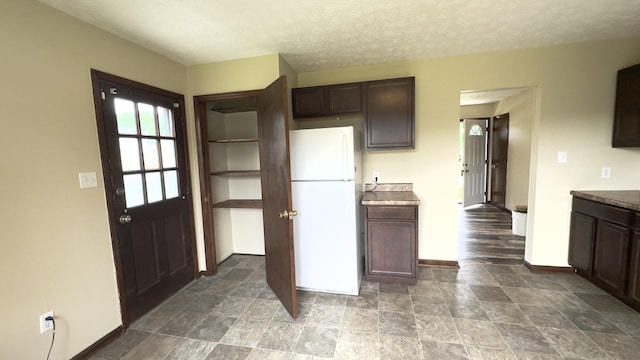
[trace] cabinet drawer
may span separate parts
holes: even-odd
[[[589,215],[615,223],[627,226],[632,226],[633,216],[633,212],[629,210],[613,206],[603,204],[579,198],[574,197],[572,205],[572,210]]]
[[[367,206],[367,219],[394,219],[411,220],[415,220],[416,218],[417,207],[413,206]]]

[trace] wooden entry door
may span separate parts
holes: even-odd
[[[495,206],[504,209],[506,208],[507,167],[508,144],[509,134],[509,113],[496,116],[492,119],[492,144],[491,167],[491,197],[490,202]]]
[[[293,223],[289,216],[284,215],[292,211],[291,179],[290,168],[287,89],[286,77],[282,76],[259,94],[257,100],[257,110],[261,177],[264,231],[266,272],[267,283],[279,298],[293,318],[297,318],[297,305],[295,271]]]
[[[196,270],[195,265],[192,206],[186,146],[183,96],[93,70],[92,74],[96,112],[107,202],[118,278],[124,325],[140,317],[193,280]]]

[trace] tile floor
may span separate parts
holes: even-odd
[[[461,268],[420,266],[419,283],[414,286],[394,285],[363,281],[360,296],[351,296],[299,291],[299,318],[294,322],[282,307],[265,282],[264,257],[235,255],[221,264],[217,276],[200,278],[134,324],[118,339],[95,354],[92,359],[439,359],[637,359],[640,352],[640,315],[573,273],[549,273],[531,272],[521,264],[494,264],[486,261],[461,261]]]

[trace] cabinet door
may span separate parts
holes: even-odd
[[[569,246],[569,252],[568,263],[584,276],[590,277],[592,274],[593,249],[595,234],[596,218],[574,211],[571,215],[570,235]]]
[[[414,148],[414,104],[414,78],[402,78],[369,82],[365,83],[366,93],[366,149],[387,149]]]
[[[617,80],[617,85],[612,146],[615,147],[640,147],[640,101],[638,101],[640,90],[640,64],[618,71]]]
[[[376,220],[367,222],[367,232],[368,236],[367,251],[367,274],[376,277],[398,277],[415,278],[417,261],[416,256],[416,223],[412,221],[390,221]]]
[[[353,113],[360,113],[362,110],[362,103],[363,99],[362,92],[362,83],[351,83],[347,84],[330,85],[328,88],[329,98],[329,114],[334,115]]]
[[[593,273],[594,281],[610,291],[615,295],[622,296],[624,293],[627,276],[629,248],[630,229],[602,220],[598,220],[595,244],[594,264]]]
[[[319,117],[328,115],[327,106],[327,87],[323,86],[317,86],[319,87],[296,88],[292,89],[292,105],[294,118]]]
[[[627,291],[627,299],[636,309],[640,308],[640,230],[636,230],[633,235],[631,247],[628,288]]]

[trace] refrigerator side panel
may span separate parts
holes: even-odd
[[[354,179],[354,140],[352,127],[294,130],[290,131],[290,146],[291,176],[292,181],[301,180],[309,180],[330,181],[339,180],[346,181]]]
[[[294,218],[295,259],[296,263],[296,284],[298,288],[324,292],[358,295],[361,273],[359,257],[357,221],[355,192],[355,185],[353,181],[346,182],[337,181],[335,182],[292,182],[293,207],[298,211],[298,216]]]

